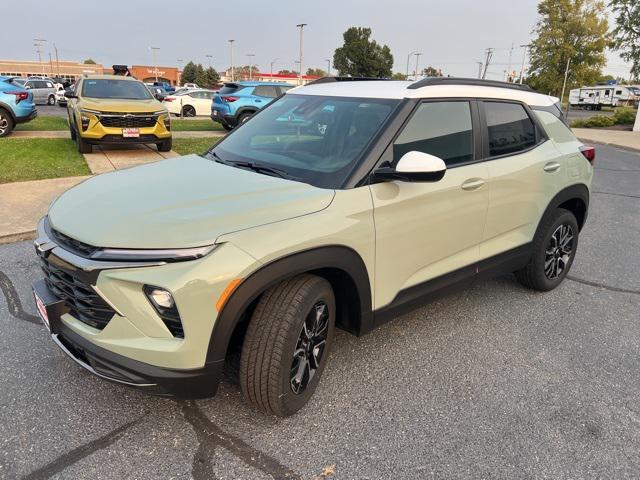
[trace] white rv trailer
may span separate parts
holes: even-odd
[[[570,91],[569,100],[571,106],[594,110],[601,110],[603,106],[637,106],[640,100],[640,90],[638,87],[622,85],[598,85],[596,86],[579,88]]]

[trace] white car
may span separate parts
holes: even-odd
[[[165,97],[164,101],[168,110],[172,114],[186,117],[203,116],[209,116],[211,112],[211,108],[212,100],[216,92],[212,90],[199,89],[197,90],[191,90],[175,95],[175,94]]]
[[[191,89],[198,89],[200,88],[197,84],[193,83],[186,83],[181,87]]]

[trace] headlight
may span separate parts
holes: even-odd
[[[173,261],[182,261],[196,259],[206,256],[219,245],[215,244],[210,246],[180,249],[127,249],[107,248],[99,250],[92,254],[91,258],[95,260],[128,261],[147,261],[158,260],[170,262]]]
[[[171,120],[169,115],[167,115],[163,117],[163,119],[164,125],[167,130],[171,130]]]

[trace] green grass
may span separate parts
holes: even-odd
[[[221,125],[209,119],[199,119],[189,120],[172,118],[172,131],[224,131]]]
[[[209,138],[194,138],[184,139],[173,138],[173,150],[181,155],[196,154],[200,154],[207,150],[216,143],[220,139],[217,137],[213,137]]]
[[[66,115],[65,117],[45,116],[40,117],[37,117],[33,120],[29,122],[17,125],[15,129],[17,131],[64,131],[69,129]]]
[[[82,155],[77,152],[75,145],[70,139],[35,139],[7,138],[0,140],[0,184],[4,183],[51,178],[88,175],[90,171]]]

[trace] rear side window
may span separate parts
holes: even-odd
[[[221,95],[227,95],[235,93],[244,88],[243,86],[236,84],[225,84],[219,91],[220,96]]]
[[[410,151],[418,151],[434,155],[442,159],[448,167],[473,160],[473,137],[470,104],[464,101],[457,102],[427,102],[420,105],[396,140],[393,147],[394,164],[406,153]]]
[[[488,134],[490,153],[490,157],[516,153],[528,149],[536,144],[536,139],[535,126],[533,122],[522,105],[513,103],[493,102],[484,102],[484,107],[488,129]]]
[[[274,86],[256,86],[253,93],[257,96],[272,98],[276,98],[279,94],[277,88]]]

